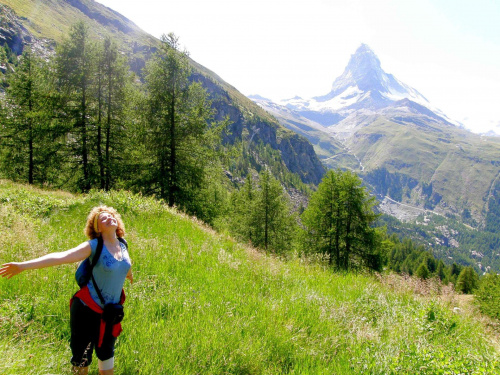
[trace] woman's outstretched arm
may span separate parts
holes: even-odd
[[[10,278],[18,274],[23,271],[30,269],[36,269],[48,267],[80,261],[90,256],[91,252],[90,242],[83,242],[83,243],[74,248],[61,252],[50,253],[41,257],[31,260],[23,262],[15,262],[7,263],[1,266],[0,267],[0,276]]]

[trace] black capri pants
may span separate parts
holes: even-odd
[[[71,363],[75,366],[80,367],[88,367],[92,362],[92,353],[95,347],[96,356],[99,360],[104,361],[110,358],[114,357],[114,348],[116,339],[111,332],[111,325],[106,325],[107,328],[100,348],[97,347],[99,338],[101,315],[95,312],[81,302],[81,300],[75,297],[71,306],[70,313],[70,319],[71,337],[70,346],[72,353]]]

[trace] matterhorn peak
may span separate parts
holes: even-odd
[[[371,69],[374,70],[381,70],[381,66],[380,61],[373,51],[371,50],[369,46],[365,44],[361,44],[354,54],[352,55],[346,68],[348,70],[352,73],[356,73],[358,74],[365,73]]]
[[[362,53],[366,52],[373,53],[373,52],[370,47],[366,44],[365,43],[361,43],[357,50],[356,50],[355,54]]]
[[[356,86],[363,91],[377,91],[382,92],[386,91],[385,82],[384,78],[385,74],[381,67],[381,62],[367,44],[361,44],[356,51],[351,57],[342,75],[336,79],[332,86],[332,92],[344,91],[347,86]]]
[[[398,106],[414,107],[410,102],[416,103],[426,108],[447,121],[445,115],[438,109],[431,105],[427,99],[416,90],[400,81],[391,74],[387,73],[382,69],[380,60],[371,48],[366,44],[361,44],[352,55],[343,73],[333,82],[332,89],[328,94],[307,99],[295,98],[281,101],[280,104],[328,127],[362,108],[371,111],[378,111],[384,108],[392,107],[394,103],[398,102]],[[425,112],[420,107],[419,112]]]

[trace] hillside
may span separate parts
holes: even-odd
[[[29,258],[49,252],[68,249],[85,240],[82,228],[89,209],[98,204],[112,205],[121,212],[125,223],[133,266],[135,283],[125,287],[127,296],[124,330],[117,343],[116,374],[156,373],[303,374],[418,373],[422,374],[467,373],[493,374],[500,371],[499,352],[482,319],[471,306],[459,305],[459,297],[445,292],[439,297],[429,286],[408,284],[397,278],[334,273],[318,264],[295,259],[286,262],[263,254],[217,233],[151,199],[123,192],[92,192],[87,195],[72,195],[64,192],[44,191],[2,180],[0,184],[0,263]],[[9,280],[0,279],[0,374],[69,374],[69,354],[68,299],[78,288],[73,278],[76,264],[28,272]],[[414,295],[415,286],[425,295]]]
[[[122,53],[127,56],[131,70],[140,76],[145,63],[156,49],[160,41],[140,29],[131,21],[112,10],[92,0],[0,0],[0,22],[3,26],[0,30],[0,45],[6,44],[18,54],[22,51],[24,45],[30,45],[42,55],[48,55],[54,51],[55,45],[67,36],[71,25],[78,21],[83,21],[89,25],[92,37],[98,40],[109,34],[117,42]],[[264,111],[213,72],[191,60],[195,71],[193,79],[202,81],[220,118],[228,116],[231,123],[229,130],[231,135],[225,138],[226,145],[252,141],[274,149],[280,156],[280,161],[288,171],[298,175],[304,184],[318,184],[324,173],[324,169],[306,138],[302,137],[280,125],[277,120]],[[268,162],[258,151],[254,150],[261,167]],[[165,33],[169,32],[167,24]]]
[[[132,46],[134,42],[144,45],[157,43],[157,39],[145,33],[131,21],[109,8],[90,0],[27,0],[2,0],[2,4],[6,5],[13,10],[22,20],[22,25],[37,39],[48,38],[60,43],[67,35],[72,25],[78,21],[84,19],[92,25],[91,32],[94,37],[101,38],[110,33],[114,35],[122,45],[128,44]]]
[[[500,138],[474,134],[447,117],[420,93],[383,70],[380,60],[368,46],[363,44],[352,55],[342,75],[335,79],[330,92],[325,95],[308,98],[295,97],[275,103],[262,97],[252,97],[255,102],[278,118],[281,124],[307,137],[324,165],[332,169],[347,169],[355,171],[381,203],[379,210],[406,223],[387,220],[389,232],[406,235],[433,251],[436,256],[449,263],[472,264],[479,272],[500,271],[500,255],[498,251],[498,225],[500,218],[499,184],[500,168]]]
[[[379,201],[379,210],[400,220],[384,220],[389,232],[410,238],[429,249],[439,258],[450,264],[454,262],[464,265],[474,265],[478,272],[498,272],[500,268],[500,255],[497,250],[499,241],[498,224],[500,216],[499,183],[500,148],[499,138],[480,136],[454,126],[441,127],[437,124],[423,122],[418,124],[408,120],[393,121],[382,115],[358,113],[329,128],[325,128],[289,109],[254,97],[257,103],[276,115],[283,125],[307,137],[313,145],[317,154],[324,165],[332,169],[348,169],[356,171]]]

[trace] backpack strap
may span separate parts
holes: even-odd
[[[92,272],[94,267],[97,263],[99,259],[103,249],[103,240],[101,236],[100,236],[96,238],[98,239],[98,241],[97,245],[96,252],[92,260],[91,265],[90,272]]]
[[[98,242],[95,255],[91,263],[91,267],[90,271],[93,284],[100,300],[104,307],[105,301],[102,295],[93,275],[93,269],[97,262],[98,261],[103,249],[103,240],[101,236],[98,237]]]
[[[95,280],[93,274],[91,275],[92,281],[93,283],[96,291],[101,302],[103,306],[105,305],[105,301]]]
[[[128,251],[128,244],[127,242],[124,238],[118,237],[117,238],[121,243],[125,245],[125,246]]]

